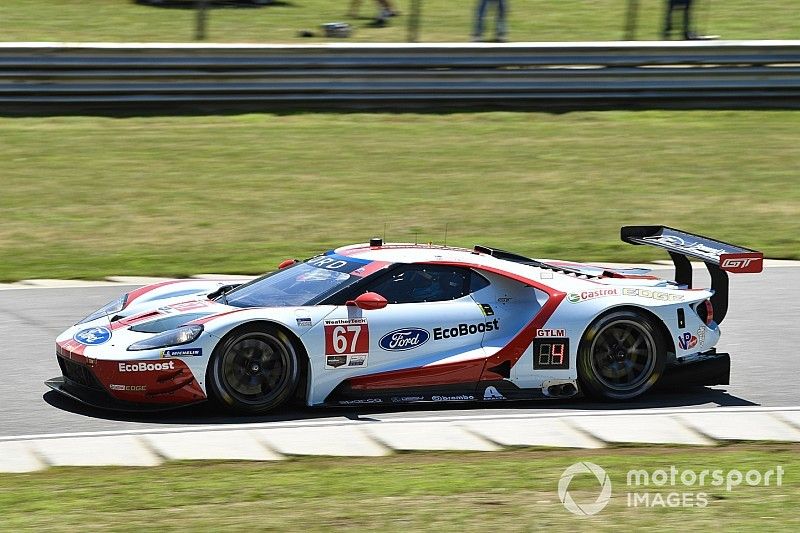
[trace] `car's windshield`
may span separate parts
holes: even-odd
[[[360,279],[358,275],[352,275],[353,271],[364,267],[369,261],[341,257],[330,254],[312,259],[272,273],[241,286],[220,298],[223,302],[235,307],[275,307],[307,305],[342,289]]]

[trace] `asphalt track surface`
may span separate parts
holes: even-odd
[[[477,403],[409,406],[402,408],[320,408],[292,407],[275,414],[255,417],[233,417],[207,404],[166,412],[131,415],[97,410],[74,402],[48,390],[42,382],[60,374],[54,353],[54,338],[65,328],[131,287],[117,286],[41,289],[13,289],[0,291],[0,390],[0,436],[55,434],[101,431],[126,431],[152,428],[169,429],[195,425],[227,425],[272,422],[333,422],[344,419],[364,419],[375,420],[485,417],[494,415],[625,410],[647,408],[681,408],[753,406],[776,407],[800,405],[800,352],[798,346],[800,339],[800,267],[767,268],[761,275],[731,275],[730,312],[722,325],[723,335],[717,349],[730,352],[732,360],[731,385],[652,393],[636,401],[622,404],[607,404],[584,401],[549,400],[486,405]],[[704,280],[700,271],[694,270],[698,287]],[[659,271],[658,275],[669,276],[669,271]]]

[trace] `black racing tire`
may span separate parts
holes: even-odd
[[[577,360],[578,376],[584,391],[590,396],[611,401],[620,401],[633,399],[643,394],[653,386],[663,374],[666,363],[666,344],[660,329],[649,315],[632,309],[620,309],[603,315],[593,322],[586,331],[579,345]]]
[[[276,409],[292,398],[301,378],[301,367],[297,348],[288,335],[278,327],[262,324],[238,328],[223,339],[214,350],[207,371],[207,386],[211,395],[225,408],[238,412],[251,414],[262,413]]]

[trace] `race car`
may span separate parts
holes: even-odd
[[[675,264],[675,281],[661,279],[642,269],[618,269],[564,261],[534,259],[483,245],[469,249],[427,244],[389,244],[376,237],[367,243],[341,247],[303,261],[285,260],[276,270],[251,281],[227,284],[217,281],[177,280],[148,285],[123,295],[63,332],[56,340],[57,359],[63,375],[46,382],[49,387],[82,402],[111,409],[134,410],[173,407],[211,400],[240,413],[264,413],[297,398],[309,406],[515,400],[585,396],[614,401],[634,399],[658,384],[703,385],[729,384],[730,355],[715,351],[728,302],[728,273],[754,273],[762,271],[762,253],[664,226],[629,226],[621,228],[622,241],[667,249]],[[711,277],[711,289],[693,288],[691,257],[705,262]]]

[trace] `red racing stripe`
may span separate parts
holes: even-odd
[[[537,330],[543,327],[564,299],[566,294],[529,278],[493,267],[482,265],[457,262],[431,262],[426,264],[457,266],[490,272],[530,285],[548,294],[547,302],[528,324],[520,330],[510,342],[489,358],[397,370],[352,378],[347,381],[354,390],[373,390],[422,386],[454,384],[467,384],[484,380],[498,380],[504,377],[487,370],[507,362],[513,367],[533,341]]]
[[[128,293],[128,296],[125,307],[129,306],[135,300],[153,290],[167,285],[178,283],[182,283],[190,281],[197,281],[195,280],[182,280],[173,280],[165,281],[141,287],[135,290]]]

